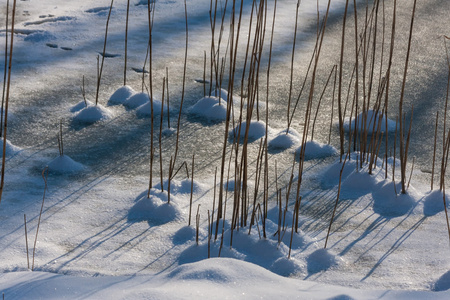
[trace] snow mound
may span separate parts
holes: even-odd
[[[222,121],[226,120],[227,102],[221,98],[212,96],[210,97],[205,97],[201,99],[194,105],[190,109],[190,113],[194,114],[201,117],[211,121]]]
[[[268,142],[268,147],[274,149],[287,149],[294,146],[299,144],[300,142],[301,137],[299,133],[293,129],[289,129],[288,133],[286,128],[276,134],[277,135]]]
[[[370,111],[360,113],[357,117],[358,131],[362,131],[365,127],[368,133],[376,132],[377,131],[379,119],[381,114],[382,118],[380,128],[380,132],[386,132],[386,119],[385,115],[380,112],[376,112],[372,110],[368,110]],[[353,131],[355,128],[355,121],[353,117],[352,120],[348,117],[344,119],[344,130],[348,132],[350,129],[350,124]],[[392,120],[388,119],[387,122],[387,132],[395,132],[396,122]],[[363,120],[365,117],[366,121],[364,123]],[[375,128],[374,126],[375,123]]]
[[[111,119],[113,117],[112,113],[107,110],[106,108],[101,105],[97,105],[93,106],[89,106],[82,109],[75,114],[73,118],[73,121],[80,123],[88,124],[92,124],[99,121]]]
[[[327,270],[331,268],[336,267],[341,263],[342,263],[342,259],[333,254],[326,249],[319,249],[311,253],[307,258],[307,268],[309,273],[312,274]]]
[[[436,191],[432,191],[424,197],[423,201],[424,205],[424,215],[427,216],[432,216],[444,211],[444,196],[443,192],[439,190],[434,190]],[[450,200],[448,194],[445,194],[445,198],[447,206],[448,208],[448,201]]]
[[[305,158],[306,160],[323,158],[336,155],[338,152],[336,148],[328,144],[324,144],[316,141],[307,141],[305,144]],[[301,150],[302,146],[300,146],[296,151],[297,154],[299,154]]]
[[[138,107],[136,111],[136,116],[142,118],[147,117],[151,117],[152,110],[150,101],[149,101],[144,104]],[[160,101],[161,100],[153,99],[153,114],[154,116],[162,114],[161,113],[161,108],[162,102]],[[164,105],[164,109],[163,113],[168,111],[167,110],[167,105]]]
[[[130,86],[126,85],[125,85],[116,90],[110,97],[108,101],[108,105],[115,105],[122,104],[133,95],[136,93]]]
[[[147,193],[143,193],[138,201],[130,210],[128,216],[128,221],[133,222],[146,221],[153,225],[160,225],[181,219],[182,217],[182,212],[177,203],[176,196],[171,194],[170,203],[168,203],[168,195],[166,191],[163,192],[152,188],[149,199]]]
[[[48,163],[48,167],[50,172],[59,173],[63,174],[64,173],[70,174],[71,173],[75,173],[81,171],[85,168],[84,165],[75,161],[68,156],[66,155],[62,155],[57,157]]]
[[[14,145],[8,140],[6,140],[6,145],[5,150],[6,156],[11,156],[18,152],[22,150],[23,149],[19,147]],[[4,154],[3,153],[3,143],[4,139],[2,138],[0,138],[0,155]]]
[[[265,136],[266,128],[266,123],[262,121],[260,121],[252,120],[249,125],[248,138],[251,140],[256,140],[261,138]],[[240,137],[241,139],[245,137],[245,132],[247,124],[247,121],[242,121],[241,126],[239,125],[234,128],[232,132],[232,135],[238,135],[240,127],[242,126],[242,128],[240,131]],[[268,133],[270,133],[270,126],[268,129]]]
[[[449,289],[450,289],[450,271],[448,271],[444,274],[433,284],[432,289],[432,290],[436,292],[445,291]]]
[[[372,194],[374,202],[373,205],[374,212],[384,217],[395,217],[404,215],[413,209],[417,203],[420,197],[411,186],[408,188],[406,194],[401,194],[401,186],[398,182],[394,190],[394,182],[387,180],[379,183],[379,185]]]
[[[72,106],[69,110],[70,112],[74,113],[78,112],[83,109],[90,106],[94,106],[94,103],[88,100],[86,100],[86,103],[83,99],[82,101],[80,101],[76,104]]]
[[[173,243],[177,245],[179,245],[187,243],[187,242],[195,240],[196,234],[196,230],[194,227],[190,226],[185,226],[181,228],[174,234],[173,239]]]
[[[133,109],[137,108],[142,105],[150,101],[149,95],[146,93],[141,92],[133,95],[127,99],[123,103],[124,106],[129,109]]]
[[[172,179],[170,183],[171,183],[170,189],[172,194],[190,194],[191,192],[191,179],[186,179],[179,181],[181,180]],[[193,193],[198,193],[206,190],[206,186],[198,181],[194,180],[193,185]],[[167,191],[168,187],[168,180],[166,179],[164,180],[163,181],[163,186],[165,191]],[[161,184],[160,182],[154,186],[155,189],[160,190],[161,190]],[[184,170],[180,170],[181,173]]]

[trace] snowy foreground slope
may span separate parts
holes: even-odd
[[[208,0],[188,0],[189,43],[184,104],[180,108],[185,40],[184,3],[180,1],[156,0],[153,33],[153,74],[154,160],[152,188],[149,192],[149,169],[151,104],[147,91],[149,78],[148,65],[143,70],[148,42],[147,0],[130,0],[127,82],[123,80],[126,1],[114,1],[109,27],[102,82],[96,106],[97,59],[102,60],[105,26],[111,1],[18,0],[9,116],[5,190],[0,204],[0,293],[7,299],[261,299],[450,299],[450,250],[444,200],[449,194],[439,190],[437,180],[430,189],[430,168],[435,114],[444,104],[447,71],[442,43],[435,35],[448,34],[448,0],[435,0],[419,3],[416,22],[417,36],[414,40],[406,106],[413,103],[416,108],[410,157],[416,156],[416,165],[406,167],[413,175],[406,194],[400,194],[398,157],[375,158],[376,168],[370,171],[367,165],[359,166],[360,152],[354,152],[342,163],[336,148],[339,134],[335,122],[330,125],[331,96],[318,112],[314,140],[306,140],[298,233],[292,230],[295,191],[297,186],[298,155],[302,150],[304,107],[300,104],[290,129],[286,129],[286,111],[296,0],[278,1],[273,47],[270,100],[256,104],[252,122],[237,123],[243,94],[238,79],[232,95],[221,89],[208,95],[208,73],[204,81],[204,52],[209,53],[211,31]],[[252,228],[247,224],[231,230],[233,189],[240,186],[233,174],[220,186],[219,177],[227,106],[233,102],[233,119],[225,136],[228,143],[226,155],[233,155],[232,137],[248,125],[248,150],[250,162],[257,163],[266,128],[270,174],[267,218],[263,225],[260,206]],[[301,4],[293,86],[295,97],[299,91],[315,42],[316,0],[303,0]],[[317,92],[323,88],[331,67],[339,62],[340,22],[345,0],[332,1],[330,22],[318,73]],[[174,155],[177,135],[177,120],[181,108],[178,161],[179,171],[169,182],[167,168]],[[412,0],[399,9],[398,36],[406,36]],[[216,220],[219,190],[223,191],[226,204],[223,219],[210,225],[209,219]],[[391,140],[395,129],[394,106],[390,108],[387,132]],[[249,194],[252,199],[256,184],[254,167],[249,167]],[[325,242],[340,183],[339,200],[326,248]],[[244,2],[244,19],[248,21],[252,1]],[[285,201],[292,169],[293,184],[290,198]],[[64,141],[64,151],[58,150],[57,136]],[[319,0],[322,17],[328,1]],[[404,57],[399,55],[400,66],[393,73],[401,73]],[[268,108],[269,124],[255,116],[264,116]],[[346,115],[345,130],[355,124]],[[248,34],[248,27],[244,25],[240,43]],[[273,1],[269,1],[267,16],[271,16]],[[191,176],[193,155],[196,175]],[[386,1],[386,12],[392,7],[392,1]],[[398,98],[398,91],[393,87],[392,98]],[[360,5],[362,17],[365,1],[357,1]],[[24,215],[27,221],[27,239],[25,238]],[[0,42],[5,36],[5,30],[0,30]],[[170,93],[162,88],[164,84],[170,85]],[[227,156],[227,165],[235,159]],[[170,96],[170,107],[164,102]],[[244,113],[250,108],[242,104]],[[220,50],[225,53],[226,41]]]

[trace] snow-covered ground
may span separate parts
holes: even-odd
[[[267,57],[261,61],[260,102],[255,104],[252,122],[245,122],[247,92],[241,86],[242,64],[237,63],[233,96],[227,95],[228,69],[223,72],[224,80],[220,94],[210,87],[209,59],[211,43],[210,0],[187,0],[189,44],[185,87],[183,81],[185,42],[185,2],[156,0],[152,33],[152,106],[149,94],[149,66],[146,54],[149,33],[147,1],[131,0],[128,41],[127,82],[124,88],[124,74],[126,1],[114,2],[110,18],[101,83],[97,96],[97,58],[101,65],[110,1],[19,0],[17,4],[6,154],[5,188],[0,205],[0,291],[6,299],[181,299],[204,298],[390,299],[448,299],[450,295],[450,247],[443,198],[436,175],[433,191],[430,186],[435,114],[444,107],[448,69],[441,35],[449,35],[448,0],[418,1],[404,112],[411,118],[411,104],[415,104],[410,156],[416,156],[414,170],[409,163],[406,170],[413,174],[406,193],[401,195],[399,159],[375,157],[376,168],[358,164],[362,156],[358,151],[339,161],[336,105],[332,106],[331,84],[318,112],[313,141],[308,138],[305,144],[298,233],[292,230],[299,163],[298,156],[302,149],[306,95],[299,103],[291,127],[287,130],[287,110],[296,0],[278,1],[274,32],[269,99],[265,104]],[[293,77],[293,100],[297,98],[314,48],[318,5],[322,17],[328,1],[301,1]],[[240,146],[248,137],[249,209],[257,198],[255,222],[232,227],[233,190],[239,189],[239,177],[235,177],[233,138],[240,132]],[[398,13],[396,48],[387,129],[392,145],[411,11],[413,1],[403,1]],[[332,1],[328,27],[317,72],[317,95],[322,90],[333,65],[338,64],[344,0]],[[267,131],[269,179],[267,217],[263,223],[262,182],[255,167],[263,161],[260,149]],[[244,1],[238,62],[243,62],[252,1]],[[267,56],[274,3],[268,0],[265,52]],[[220,55],[226,52],[231,5],[229,0]],[[224,141],[229,144],[226,148],[225,181],[220,185],[221,160]],[[220,189],[225,200],[224,216],[216,224]],[[151,130],[154,150],[152,188],[149,192]],[[176,155],[176,175],[169,181],[168,166]],[[442,130],[439,126],[437,158],[442,158]],[[365,14],[365,1],[357,1],[359,18]],[[394,1],[384,1],[387,21]],[[230,123],[226,129],[227,105],[233,105]],[[5,24],[6,3],[2,3],[0,24]],[[350,52],[346,61],[348,77],[353,63]],[[345,129],[356,126],[347,113]],[[58,149],[58,136],[62,136],[64,155]],[[348,23],[353,26],[353,3]],[[204,80],[204,52],[208,58]],[[335,116],[330,129],[331,107]],[[245,117],[239,126],[239,112]],[[4,25],[0,40],[5,41]],[[25,238],[24,214],[28,233]],[[266,108],[270,119],[265,123]],[[324,248],[329,227],[330,235]]]

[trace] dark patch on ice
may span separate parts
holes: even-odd
[[[102,7],[97,7],[86,10],[84,11],[87,13],[97,13],[107,10],[109,10],[110,7],[109,6],[106,6]]]
[[[68,47],[59,47],[63,50],[69,51],[74,50],[72,48]]]
[[[116,54],[105,52],[103,55],[103,52],[98,52],[100,55],[105,57],[106,58],[113,58],[121,56],[119,55],[121,54]]]
[[[39,18],[45,18],[50,17],[48,18],[55,17],[55,15],[49,14],[47,15],[40,15]]]
[[[347,295],[337,295],[339,296],[335,296],[327,299],[328,300],[351,300],[355,299]]]
[[[148,0],[139,0],[135,5],[135,6],[148,5]],[[154,3],[156,1],[154,0],[150,0],[150,3]]]
[[[203,84],[209,84],[209,81],[208,80],[198,79],[194,79],[195,82]]]
[[[147,73],[145,74],[149,73],[148,71],[142,68],[136,68],[132,67],[131,69],[137,73],[142,73],[140,74],[145,73]]]
[[[76,19],[75,17],[65,16],[60,16],[62,17],[48,18],[42,19],[37,21],[29,22],[27,22],[23,24],[24,26],[35,25],[40,25],[46,23],[52,23],[62,21],[68,21]]]
[[[47,46],[51,48],[58,48],[58,45],[56,44],[50,43],[46,43],[46,47]]]

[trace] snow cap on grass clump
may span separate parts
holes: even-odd
[[[412,187],[409,187],[406,194],[401,194],[401,184],[397,182],[395,189],[394,188],[395,183],[389,180],[379,182],[378,188],[377,186],[372,194],[373,198],[373,208],[374,212],[384,217],[396,217],[404,215],[408,213],[412,209],[413,209],[417,202],[420,197],[414,190]]]
[[[378,130],[378,124],[381,111],[377,113],[376,111],[370,110],[366,113],[362,112],[357,116],[358,132],[363,131],[365,124],[368,134]],[[344,125],[343,123],[344,130],[348,132],[350,129],[350,124],[352,130],[355,131],[355,120],[353,117],[350,123],[350,118],[344,118]],[[394,132],[396,127],[396,122],[389,119],[387,121],[387,132]],[[384,114],[382,114],[382,118],[380,128],[380,132],[386,132],[386,119]],[[366,120],[367,121],[363,122],[363,118],[366,114]],[[375,123],[375,129],[374,126],[374,121]]]
[[[444,211],[444,196],[443,192],[439,190],[434,190],[436,191],[432,191],[424,197],[423,201],[424,205],[423,211],[425,216],[432,216]],[[450,199],[449,197],[446,193],[445,196],[447,205],[448,207],[448,202]]]
[[[48,163],[48,167],[50,172],[65,174],[63,173],[70,174],[75,173],[81,171],[85,168],[82,164],[75,161],[68,156],[66,155],[60,155]]]
[[[210,97],[204,97],[201,99],[194,105],[189,109],[190,113],[206,119],[210,121],[222,121],[226,120],[227,102],[221,98],[212,96]]]
[[[323,144],[319,142],[315,141],[307,141],[305,144],[305,158],[306,160],[323,158],[335,155],[339,152],[332,146],[327,144]],[[296,151],[297,154],[300,153],[302,146],[300,146]]]
[[[150,101],[148,101],[142,105],[137,108],[136,113],[137,117],[141,118],[150,117],[151,117],[152,111],[152,105]],[[153,114],[154,116],[162,114],[161,113],[161,106],[162,104],[160,100],[154,99],[153,100]],[[167,107],[168,106],[164,105],[164,112],[167,112]]]
[[[160,190],[152,189],[149,199],[147,193],[143,193],[138,201],[130,210],[128,216],[128,220],[133,222],[140,221],[146,221],[150,224],[155,225],[160,225],[181,219],[182,217],[182,212],[180,208],[177,204],[176,197],[172,194],[170,203],[168,203],[168,195],[166,191],[162,192]]]
[[[170,189],[172,194],[187,194],[191,193],[191,179],[185,179],[180,181],[175,179],[174,179],[172,180],[171,181],[171,189]],[[193,186],[193,193],[198,193],[205,190],[206,189],[205,185],[195,180],[194,179]],[[166,178],[163,182],[165,192],[168,188],[168,181]],[[159,182],[153,187],[157,190],[161,190],[161,183]],[[181,173],[184,170],[180,170]]]
[[[338,266],[342,261],[342,259],[331,253],[326,249],[319,249],[311,253],[307,258],[307,268],[309,273],[312,274],[327,270],[334,267]]]
[[[72,106],[69,110],[70,112],[74,113],[78,112],[83,109],[90,106],[94,106],[94,103],[88,100],[84,101],[83,99],[82,101],[80,101],[76,104]]]
[[[286,135],[287,129],[284,129],[276,134],[276,136],[268,142],[268,147],[274,149],[287,149],[294,146],[299,144],[300,142],[301,137],[299,133],[293,129],[289,129],[288,133]]]
[[[261,121],[252,120],[250,123],[249,127],[248,136],[249,140],[256,140],[261,138],[265,136],[266,126],[265,122]],[[243,140],[242,140],[245,136],[245,132],[247,124],[247,121],[243,121],[241,124],[242,128],[241,127],[240,134],[241,142],[243,142]],[[234,133],[237,136],[239,132],[240,125],[238,125],[232,130],[234,131],[230,133],[232,137]],[[270,126],[268,130],[270,134]]]
[[[288,257],[279,257],[269,268],[269,270],[278,275],[288,277],[294,275],[302,274],[304,269],[305,269],[303,265],[302,267],[297,260],[286,258]]]
[[[104,107],[100,105],[97,105],[93,106],[88,106],[77,112],[73,118],[74,123],[75,122],[87,124],[92,124],[99,121],[111,119],[112,118],[112,114]]]
[[[10,156],[13,155],[18,152],[22,150],[20,147],[14,145],[8,140],[6,140],[6,148],[5,152],[6,156]],[[2,138],[0,138],[0,155],[4,154],[3,153],[3,143],[4,139]]]
[[[108,101],[108,105],[113,105],[122,104],[129,98],[136,93],[130,86],[126,85],[125,85],[116,90],[110,97]]]
[[[134,109],[150,101],[149,95],[146,93],[144,93],[140,92],[142,93],[137,93],[128,98],[127,100],[123,102],[123,105],[128,108],[130,109]]]
[[[177,245],[181,245],[186,243],[187,242],[195,240],[196,235],[196,231],[195,227],[189,226],[185,226],[181,228],[174,234],[173,239],[173,243]]]

